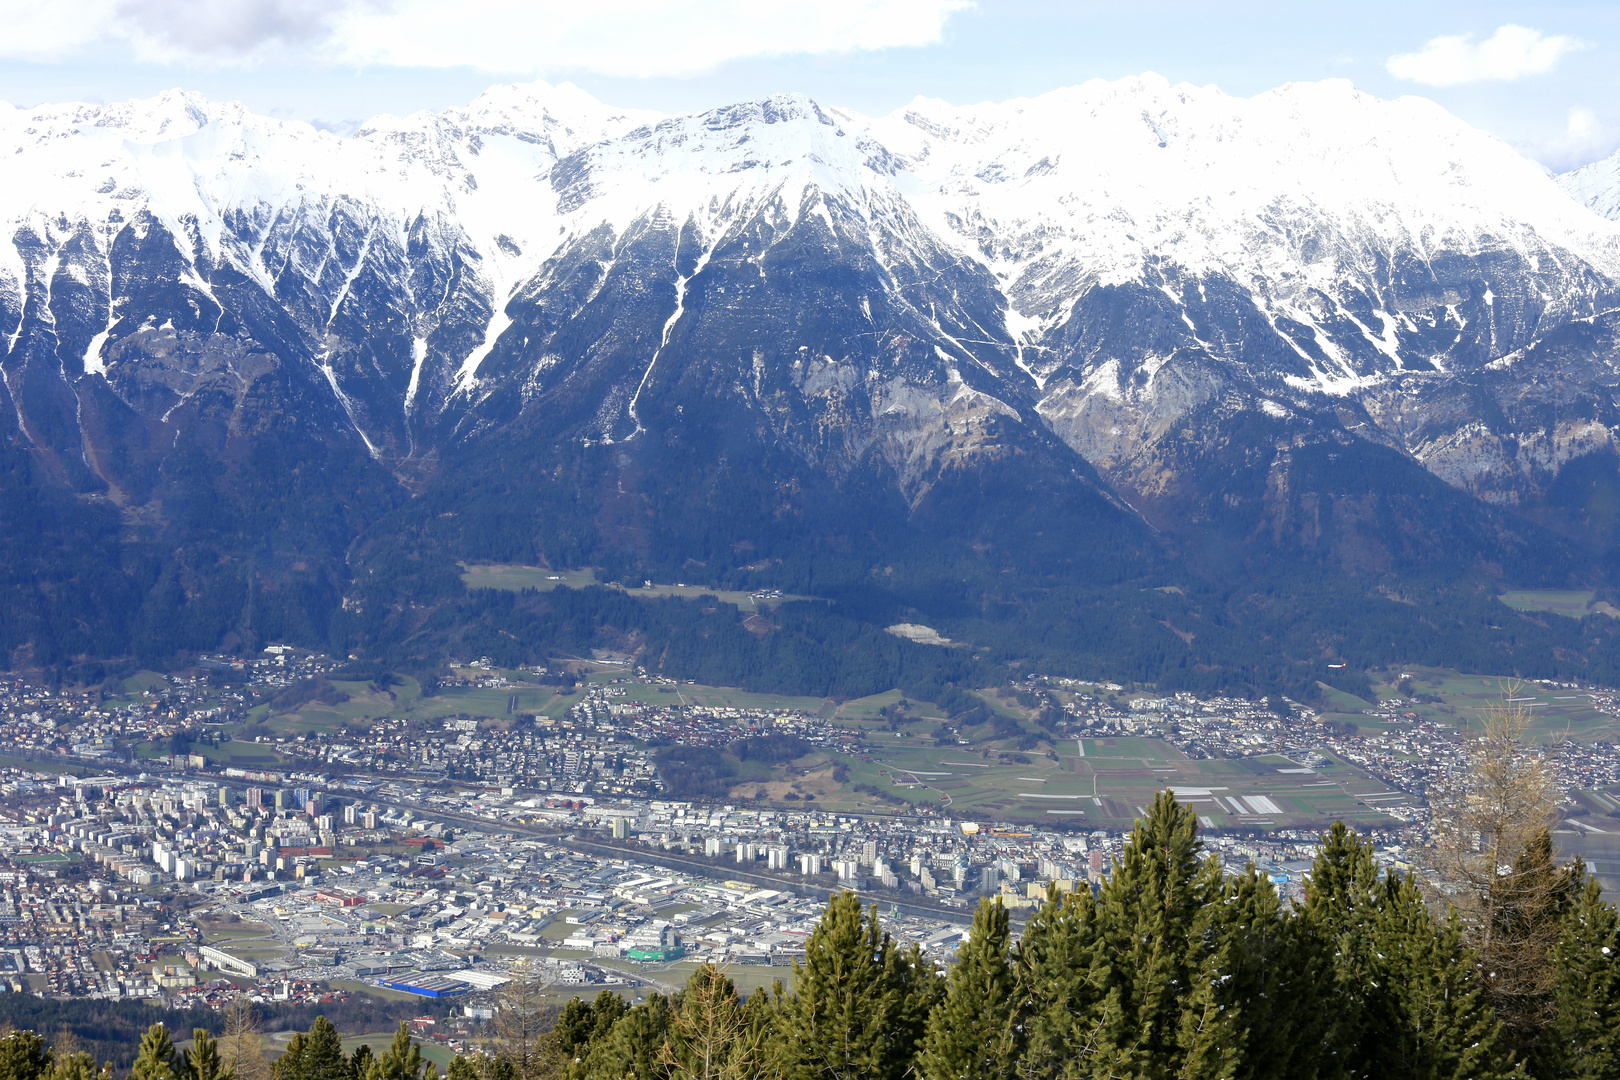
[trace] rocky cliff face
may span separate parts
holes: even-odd
[[[1620,228],[1568,197],[1605,207],[1591,177],[1554,183],[1503,144],[1419,100],[1376,101],[1341,83],[1290,86],[1247,100],[1143,77],[966,110],[924,100],[875,121],[791,95],[675,118],[614,111],[567,87],[498,87],[462,111],[375,120],[346,140],[181,93],[112,107],[68,106],[0,114],[8,243],[0,244],[0,435],[32,456],[44,481],[116,507],[126,527],[165,536],[203,485],[241,511],[244,489],[271,504],[313,484],[363,520],[357,491],[422,492],[484,482],[461,463],[505,453],[539,462],[570,446],[649,469],[672,446],[754,456],[833,489],[876,484],[917,515],[942,485],[991,471],[1082,491],[1126,530],[1156,529],[1323,556],[1355,574],[1480,562],[1499,572],[1542,541],[1527,516],[1603,548],[1559,478],[1615,455]],[[281,585],[308,571],[341,592],[358,520],[319,539],[319,559],[287,555]]]

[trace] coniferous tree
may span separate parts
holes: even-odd
[[[274,1080],[349,1080],[352,1066],[341,1050],[341,1037],[329,1020],[319,1015],[306,1033],[297,1034],[288,1042],[286,1051],[273,1064]]]
[[[363,1043],[356,1047],[348,1059],[348,1072],[350,1080],[366,1080],[370,1075],[371,1069],[375,1059],[375,1055],[368,1044]]]
[[[652,993],[645,1002],[624,1012],[606,1035],[576,1047],[576,1058],[567,1075],[574,1080],[664,1080],[668,1073],[664,1061],[664,1046],[669,1034],[672,1006],[671,999]]]
[[[180,1068],[171,1036],[163,1024],[155,1023],[149,1027],[143,1037],[128,1080],[179,1080]]]
[[[660,1060],[670,1080],[754,1080],[766,1067],[768,1033],[752,1023],[730,979],[712,964],[703,964],[691,976],[675,1002]]]
[[[13,1031],[0,1038],[0,1080],[41,1080],[51,1064],[51,1053],[42,1036],[32,1031]]]
[[[591,1003],[580,999],[570,999],[559,1013],[555,1025],[545,1038],[569,1059],[580,1055],[578,1050],[606,1037],[616,1023],[630,1008],[623,998],[609,990],[602,990]]]
[[[498,1046],[502,1054],[514,1067],[518,1080],[538,1080],[543,1075],[551,1075],[565,1063],[553,1047],[547,1047],[543,1036],[555,1022],[555,1006],[548,995],[545,977],[526,960],[512,969],[512,978],[499,990],[499,1003],[494,1017]]]
[[[1544,827],[1535,832],[1508,872],[1497,876],[1498,901],[1492,908],[1491,949],[1480,958],[1485,989],[1509,1039],[1509,1045],[1521,1058],[1538,1056],[1541,1032],[1551,1023],[1555,1011],[1554,990],[1557,977],[1553,957],[1567,909],[1579,894],[1587,872],[1579,858],[1564,867],[1557,864],[1550,830]]]
[[[113,1070],[110,1062],[97,1066],[94,1055],[86,1051],[68,1051],[53,1054],[50,1067],[43,1075],[44,1080],[113,1080]]]
[[[182,1080],[235,1080],[234,1073],[222,1060],[217,1042],[205,1028],[194,1028],[192,1045],[187,1050],[182,1061]]]
[[[259,1020],[255,1007],[249,998],[240,994],[225,1007],[225,1025],[221,1051],[236,1080],[266,1080],[270,1073],[270,1068],[264,1057]],[[350,1080],[364,1080],[363,1074]]]
[[[1323,1052],[1329,1032],[1335,986],[1332,952],[1320,946],[1302,916],[1284,910],[1273,884],[1250,863],[1243,872],[1228,878],[1213,913],[1216,932],[1225,949],[1217,998],[1223,1008],[1240,1010],[1243,1052],[1234,1075],[1240,1080],[1312,1080],[1322,1075],[1325,1061],[1331,1074],[1333,1060]]]
[[[1368,1075],[1368,1060],[1372,1050],[1367,1041],[1380,1037],[1365,1023],[1370,974],[1366,966],[1375,956],[1372,927],[1385,894],[1373,858],[1373,842],[1362,840],[1340,821],[1324,836],[1312,868],[1299,930],[1309,950],[1332,957],[1332,1006],[1324,1010],[1320,1060],[1323,1075],[1331,1077],[1360,1077]]]
[[[1200,863],[1195,815],[1167,791],[1159,793],[1147,818],[1139,820],[1113,873],[1100,889],[1096,914],[1099,936],[1086,981],[1100,991],[1090,1028],[1097,1033],[1090,1055],[1076,1060],[1064,1073],[1074,1077],[1232,1076],[1241,1040],[1237,1005],[1223,1004],[1217,991],[1227,946],[1219,940],[1212,912],[1222,893],[1220,863],[1212,859]]]
[[[1088,1056],[1096,1047],[1099,989],[1089,981],[1099,943],[1096,897],[1089,889],[1059,895],[1055,886],[1049,888],[1046,904],[1027,922],[1024,936],[1012,956],[1016,982],[1013,1020],[1024,1032],[1023,1053],[1017,1065],[1018,1076],[1034,1080],[1058,1077],[1074,1058]]]
[[[1485,706],[1478,731],[1465,744],[1468,768],[1437,783],[1428,795],[1433,818],[1433,846],[1428,860],[1440,886],[1431,900],[1455,909],[1469,950],[1476,958],[1485,991],[1503,1025],[1510,1048],[1522,1057],[1535,1054],[1539,1033],[1551,1018],[1554,976],[1550,956],[1559,936],[1562,913],[1577,892],[1584,869],[1578,862],[1565,868],[1556,864],[1549,824],[1556,816],[1561,791],[1544,756],[1530,745],[1527,734],[1532,716],[1516,683],[1508,685],[1501,701]]]
[[[1620,913],[1613,904],[1603,902],[1599,883],[1588,878],[1564,918],[1561,936],[1554,950],[1554,1017],[1542,1041],[1535,1071],[1540,1080],[1612,1080],[1620,1075]]]
[[[1010,955],[1010,927],[1007,909],[998,901],[980,900],[968,940],[961,946],[957,962],[947,977],[944,997],[930,1014],[918,1061],[918,1071],[925,1080],[1011,1080],[1022,1051],[1022,1031],[1017,1022],[1017,983]]]
[[[865,916],[855,893],[844,892],[829,898],[825,912],[807,942],[804,963],[794,962],[794,993],[783,1000],[779,1013],[778,1046],[780,1067],[786,1080],[898,1080],[909,1068],[926,1027],[927,1015],[939,994],[939,980],[914,946],[904,953],[880,927],[874,910]]]
[[[473,1055],[459,1055],[452,1059],[447,1069],[446,1080],[514,1080],[515,1070],[510,1061],[499,1055],[475,1054]]]
[[[1494,1015],[1472,956],[1465,947],[1460,922],[1454,915],[1438,924],[1410,876],[1392,874],[1385,878],[1383,895],[1368,941],[1372,953],[1361,960],[1367,994],[1366,1029],[1367,1061],[1371,1075],[1413,1077],[1422,1080],[1493,1080],[1515,1074],[1500,1022]]]
[[[430,1062],[424,1064],[419,1047],[412,1039],[406,1023],[401,1021],[388,1049],[374,1060],[369,1068],[370,1080],[424,1080],[424,1076],[429,1080],[436,1075],[436,1067]],[[312,1080],[327,1080],[323,1077]]]

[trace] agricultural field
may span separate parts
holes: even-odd
[[[1510,698],[1531,713],[1528,736],[1536,741],[1555,742],[1568,738],[1579,742],[1620,741],[1620,718],[1595,708],[1590,693],[1529,681],[1516,681],[1506,677],[1466,675],[1447,669],[1408,666],[1390,670],[1374,684],[1379,701],[1398,703],[1403,721],[1407,713],[1464,731],[1477,728],[1487,709]],[[1376,718],[1356,712],[1353,720],[1363,727],[1377,729],[1383,726]],[[1407,699],[1397,689],[1401,674],[1409,675],[1414,697]],[[1360,703],[1360,709],[1374,708],[1373,703]]]
[[[1198,812],[1206,828],[1319,827],[1341,817],[1372,825],[1391,821],[1379,807],[1407,799],[1364,773],[1337,761],[1310,771],[1281,756],[1193,761],[1162,739],[1123,736],[1111,738],[1064,739],[1054,754],[996,752],[970,747],[886,747],[872,750],[873,763],[883,781],[915,800],[950,809],[954,816],[1116,829],[1129,827],[1160,790],[1171,788]]]
[[[788,594],[758,601],[748,592],[677,583],[628,588],[617,582],[599,581],[592,568],[555,570],[547,568],[506,564],[462,564],[462,582],[470,589],[482,588],[515,591],[530,588],[545,592],[558,587],[581,588],[597,585],[620,590],[633,597],[648,599],[671,596],[693,599],[708,595],[746,611],[766,610],[785,601],[816,599],[811,597]]]

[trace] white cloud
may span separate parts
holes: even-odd
[[[275,54],[360,66],[469,67],[500,74],[535,75],[580,71],[634,77],[691,75],[737,59],[920,46],[939,42],[950,14],[974,5],[968,0],[459,0],[0,0],[0,59],[55,60],[109,41],[124,43],[139,60],[217,65],[250,62]]]
[[[1554,172],[1562,172],[1609,155],[1620,141],[1620,128],[1590,107],[1573,106],[1568,109],[1563,127],[1541,137],[1522,141],[1515,145],[1521,152]]]
[[[575,70],[630,77],[690,75],[734,59],[928,45],[940,40],[948,15],[971,5],[963,0],[714,0],[673,4],[664,0],[611,0],[602,4],[571,0],[466,0],[452,6],[433,0],[401,0],[387,9],[351,10],[343,20],[333,41],[346,61],[424,67],[468,66],[499,73],[530,74]]]
[[[103,36],[117,16],[113,0],[0,0],[0,25],[6,28],[0,36],[0,58],[29,61],[51,61],[72,53]]]
[[[337,6],[327,0],[117,0],[118,30],[129,37],[140,58],[161,61],[180,55],[203,58],[225,59],[250,56],[275,46],[297,46],[316,43],[328,34]]]
[[[1386,62],[1386,69],[1397,77],[1437,87],[1446,87],[1480,81],[1510,81],[1529,75],[1550,73],[1567,54],[1586,47],[1585,43],[1565,35],[1547,36],[1537,30],[1511,24],[1500,26],[1489,39],[1478,42],[1469,34],[1436,37],[1428,42],[1421,51],[1392,57]]]

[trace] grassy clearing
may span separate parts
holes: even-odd
[[[790,988],[793,978],[791,968],[756,965],[727,965],[724,971],[742,997],[747,997],[757,989],[769,990],[778,979]],[[681,961],[662,966],[645,967],[627,962],[613,966],[676,987],[683,986],[700,965],[695,962]]]
[[[903,696],[900,690],[897,689],[878,694],[852,700],[839,705],[834,715],[836,719],[876,719],[881,709],[897,704]]]
[[[733,688],[697,686],[679,688],[690,703],[712,707],[726,707],[742,709],[781,710],[800,710],[815,714],[829,703],[821,698],[749,692]]]
[[[329,984],[333,989],[366,995],[375,998],[391,1000],[425,1001],[420,996],[375,986],[356,980],[340,980],[330,980]],[[384,1038],[383,1049],[388,1044]],[[379,1048],[373,1042],[374,1051]]]
[[[215,746],[201,743],[192,745],[191,752],[199,754],[209,761],[218,764],[252,768],[274,769],[283,763],[282,757],[270,745],[235,740]]]
[[[431,721],[458,715],[502,721],[518,715],[542,714],[556,718],[583,697],[583,691],[564,693],[560,689],[516,682],[508,688],[448,687],[431,697],[422,697],[419,684],[408,678],[403,685],[391,688],[392,692],[377,692],[364,682],[337,682],[333,684],[350,695],[349,700],[332,705],[314,703],[264,721],[271,730],[287,734],[321,731],[332,733],[347,725],[367,726],[378,720],[416,720]]]
[[[1538,611],[1578,618],[1591,614],[1595,593],[1591,591],[1565,590],[1514,590],[1502,593],[1498,598],[1502,603],[1518,611]]]
[[[379,1057],[389,1049],[393,1035],[389,1032],[370,1034],[345,1038],[341,1041],[341,1048],[345,1055],[351,1055],[362,1045],[369,1046],[374,1056]],[[435,1063],[441,1075],[447,1070],[450,1062],[455,1056],[448,1048],[425,1042],[417,1041],[422,1058]],[[367,991],[373,993],[383,992],[377,988],[367,986]],[[416,996],[402,994],[401,997],[411,998]],[[417,998],[425,1002],[429,999]]]
[[[1372,708],[1374,704],[1357,696],[1330,686],[1325,683],[1317,682],[1317,686],[1329,707],[1329,711],[1342,711],[1352,713],[1359,713],[1363,710]]]
[[[241,939],[252,939],[269,938],[272,929],[265,924],[255,923],[242,923],[240,924],[223,925],[207,924],[204,928],[204,934],[210,944],[223,941],[233,941]]]
[[[462,564],[462,580],[468,589],[495,589],[509,591],[529,589],[546,592],[559,587],[580,588],[603,584],[597,580],[594,569],[559,570],[514,564]]]
[[[793,600],[810,600],[816,598],[789,594],[766,600],[756,600],[749,592],[717,589],[710,587],[680,583],[643,586],[627,589],[620,583],[599,581],[593,568],[556,570],[547,568],[507,564],[462,564],[462,580],[469,589],[497,589],[515,591],[532,588],[538,591],[548,591],[559,587],[580,588],[596,585],[617,589],[637,598],[652,599],[671,596],[693,599],[708,595],[747,611],[767,610],[782,602]]]
[[[96,770],[80,765],[36,760],[0,754],[0,766],[51,774],[64,774],[78,776],[92,775]]]

